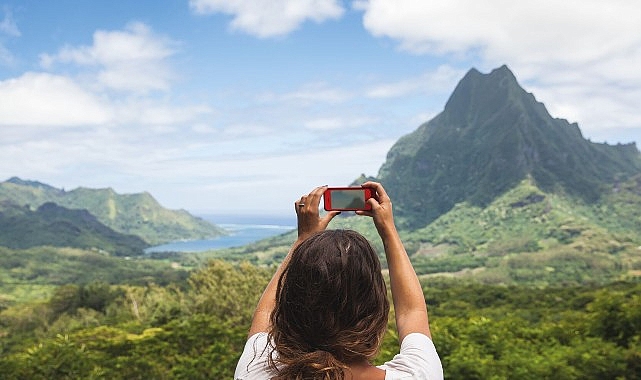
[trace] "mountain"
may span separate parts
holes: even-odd
[[[216,237],[225,234],[224,230],[219,227],[208,222],[201,218],[195,217],[183,210],[169,210],[161,206],[149,193],[129,194],[120,195],[110,188],[102,189],[79,188],[69,191],[60,189],[38,182],[24,180],[14,177],[0,184],[0,202],[7,201],[22,206],[26,206],[34,212],[42,205],[49,202],[54,203],[69,209],[86,210],[96,217],[98,221],[114,230],[123,234],[140,236],[148,244],[155,245],[182,239],[200,239]]]
[[[95,217],[85,210],[70,210],[53,203],[45,203],[33,211],[27,207],[16,205],[6,201],[0,204],[0,246],[16,249],[23,249],[40,246],[72,247],[97,250],[117,256],[132,256],[141,255],[147,246],[146,242],[137,236],[121,234],[99,222]]]
[[[522,88],[506,65],[486,74],[471,69],[458,84],[442,112],[410,134],[401,138],[390,150],[376,178],[362,175],[354,180],[353,185],[372,179],[381,181],[393,200],[396,219],[404,244],[417,273],[422,276],[452,277],[459,281],[471,280],[495,284],[527,284],[536,286],[599,283],[639,278],[641,273],[641,158],[635,144],[615,145],[593,143],[583,138],[578,125],[551,117],[544,106]],[[244,247],[216,251],[215,257],[236,261],[247,260],[261,264],[277,263],[285,254],[296,237],[294,232]],[[384,259],[382,244],[370,219],[346,215],[342,218],[334,218],[328,228],[354,229],[365,235]]]
[[[472,68],[458,84],[441,113],[398,141],[390,150],[377,176],[395,201],[395,209],[402,226],[412,229],[421,228],[452,209],[457,203],[466,202],[478,206],[485,206],[526,179],[531,179],[536,186],[547,192],[563,193],[589,203],[594,203],[619,183],[641,173],[641,157],[634,143],[613,145],[595,143],[584,139],[577,124],[551,117],[544,105],[523,89],[507,66],[502,66],[485,75]]]

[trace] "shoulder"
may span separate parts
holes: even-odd
[[[236,380],[266,379],[270,377],[271,370],[269,366],[269,358],[273,351],[273,348],[269,341],[268,334],[264,332],[259,332],[248,338],[236,367],[234,378]]]
[[[378,367],[387,371],[387,380],[409,378],[414,379],[439,380],[443,380],[443,372],[441,362],[434,345],[431,339],[423,334],[417,333],[413,333],[406,336],[401,344],[400,353],[395,356],[392,360]]]

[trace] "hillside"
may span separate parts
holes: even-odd
[[[641,173],[641,157],[634,143],[614,146],[594,143],[584,139],[577,124],[570,124],[567,120],[553,118],[542,104],[520,86],[512,73],[505,65],[486,75],[474,69],[470,70],[458,84],[441,113],[408,135],[401,138],[390,150],[377,176],[396,201],[398,215],[404,227],[415,229],[423,227],[449,211],[458,203],[464,202],[483,207],[527,178],[531,178],[538,187],[545,192],[562,193],[589,203],[595,203],[618,183]]]
[[[86,210],[70,210],[52,203],[45,203],[33,211],[26,207],[14,205],[6,202],[0,205],[0,245],[10,248],[23,249],[40,246],[71,247],[96,250],[117,256],[135,256],[143,254],[143,250],[147,247],[147,243],[137,236],[119,233],[101,223]]]
[[[618,192],[605,196],[596,204],[590,205],[563,195],[543,192],[530,180],[525,180],[483,208],[462,202],[424,228],[409,233],[405,238],[416,269],[419,273],[448,273],[461,279],[468,278],[487,283],[515,283],[536,285],[602,283],[634,277],[641,273],[641,175],[625,183]]]
[[[100,222],[118,232],[125,234],[138,236],[151,245],[155,245],[182,239],[199,239],[215,237],[225,234],[224,230],[200,218],[195,217],[183,210],[169,210],[161,206],[149,193],[129,194],[120,195],[110,188],[100,189],[79,188],[69,191],[62,190],[39,182],[27,181],[15,177],[0,183],[0,202],[7,201],[22,206],[27,206],[34,211],[44,203],[51,202],[70,209],[86,210],[97,218]]]

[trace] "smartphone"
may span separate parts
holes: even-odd
[[[323,194],[324,202],[324,209],[327,211],[333,211],[331,210],[342,211],[371,210],[371,205],[366,201],[373,196],[373,192],[371,188],[357,187],[328,187]]]

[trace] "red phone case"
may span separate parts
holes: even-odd
[[[326,189],[323,195],[324,201],[324,209],[327,211],[346,211],[367,210],[371,210],[371,205],[366,201],[373,196],[372,189],[365,187],[331,187]],[[362,193],[364,194],[364,199],[365,203],[363,208],[345,207],[339,207],[333,203],[332,198],[332,193],[336,191],[344,191],[353,192],[351,191]]]

